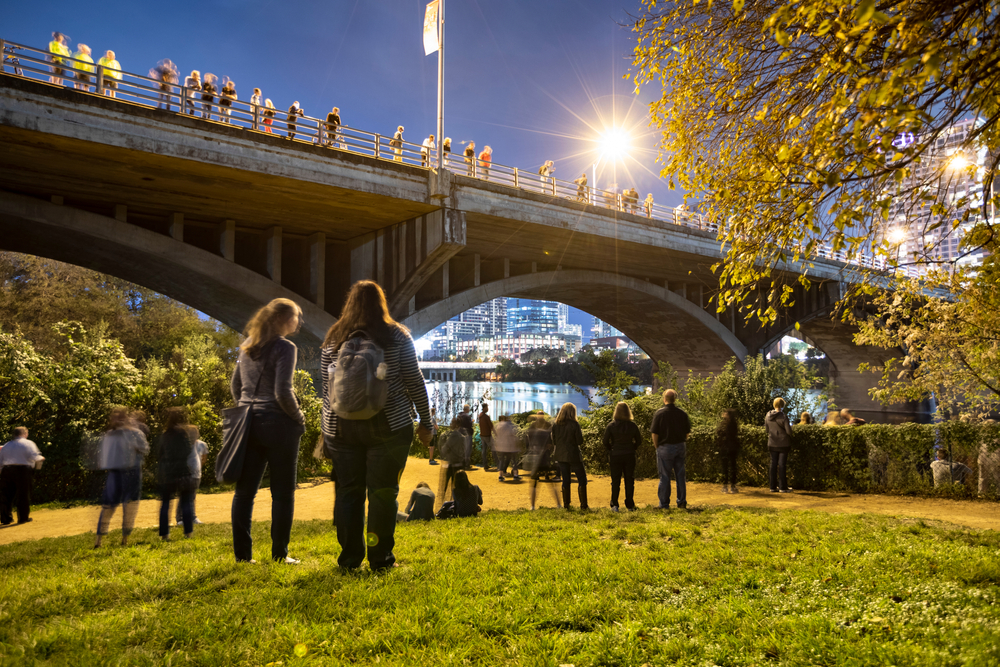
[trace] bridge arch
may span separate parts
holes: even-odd
[[[121,278],[164,294],[198,310],[240,331],[257,308],[274,298],[282,297],[292,299],[302,307],[304,315],[303,328],[296,338],[302,345],[318,347],[335,318],[299,295],[262,275],[212,253],[163,235],[98,214],[9,193],[0,193],[0,246],[7,250],[32,254],[88,268]]]
[[[440,324],[474,306],[501,296],[557,301],[583,310],[605,321],[622,331],[654,359],[668,361],[681,371],[689,369],[697,373],[716,372],[733,356],[742,361],[747,353],[746,348],[732,332],[702,308],[661,286],[614,273],[584,270],[558,270],[533,273],[496,280],[450,296],[412,314],[404,321],[415,337],[421,336]]]

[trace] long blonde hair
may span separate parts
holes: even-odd
[[[561,407],[555,421],[557,424],[569,421],[577,421],[577,410],[575,405],[570,402],[566,402]]]
[[[257,310],[248,323],[244,332],[247,338],[240,346],[251,358],[256,358],[262,348],[280,336],[280,328],[294,315],[298,317],[301,323],[302,315],[302,310],[294,301],[284,298],[277,298]]]
[[[633,417],[630,407],[626,402],[622,401],[617,403],[614,411],[613,418],[615,420],[632,421]]]

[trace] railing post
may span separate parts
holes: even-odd
[[[104,95],[104,67],[98,63],[96,70],[96,93],[100,95]]]
[[[5,64],[7,59],[6,55],[6,51],[5,40],[0,39],[0,73],[5,73]]]
[[[321,120],[317,120],[318,126],[318,130],[317,139],[320,146],[324,145],[324,130],[325,130],[323,122]]]
[[[252,130],[259,130],[260,108],[260,104],[253,104],[253,113]]]
[[[519,172],[518,168],[515,167],[513,170],[514,183],[514,187],[517,188],[519,187]]]
[[[188,89],[185,85],[180,88],[180,97],[179,112],[181,115],[185,115],[187,111],[188,97]]]
[[[374,152],[374,156],[376,159],[380,157],[380,149],[381,135],[376,133],[375,137]]]

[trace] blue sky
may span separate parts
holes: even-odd
[[[172,58],[185,76],[192,68],[234,79],[240,98],[246,100],[257,86],[281,109],[298,99],[308,116],[321,116],[336,104],[346,125],[388,134],[400,123],[406,127],[405,139],[418,143],[436,127],[437,56],[422,55],[423,0],[281,0],[218,0],[164,3],[106,0],[92,6],[62,0],[21,3],[5,0],[2,38],[39,48],[47,44],[54,29],[69,34],[72,49],[80,42],[90,45],[96,57],[111,48],[125,70],[144,73],[162,58]],[[682,199],[657,176],[655,132],[648,127],[647,105],[657,91],[649,86],[636,97],[632,83],[621,78],[630,68],[634,39],[628,27],[628,14],[640,12],[639,0],[446,0],[445,133],[457,148],[469,140],[493,146],[495,162],[532,170],[550,158],[556,162],[556,177],[569,180],[590,169],[599,154],[598,135],[617,125],[629,128],[633,137],[630,157],[612,166],[605,159],[598,168],[598,185],[636,186],[642,196],[651,191],[659,204],[677,205]]]

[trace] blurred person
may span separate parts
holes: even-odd
[[[829,411],[822,425],[826,427],[831,426],[837,426],[844,425],[844,421],[843,423],[840,412],[836,410],[831,410],[833,411]]]
[[[182,513],[184,534],[185,538],[189,538],[193,531],[193,505],[194,491],[191,487],[194,471],[189,464],[194,450],[194,438],[187,416],[187,410],[182,407],[171,407],[166,410],[164,418],[164,431],[158,439],[158,455],[159,459],[158,476],[161,502],[159,517],[159,535],[162,541],[169,540],[170,526],[170,505],[172,500],[176,495]]]
[[[343,569],[358,569],[366,557],[373,572],[393,568],[397,559],[393,552],[400,479],[414,435],[414,423],[410,412],[415,410],[420,422],[415,431],[425,446],[431,439],[429,403],[414,344],[408,330],[391,317],[384,291],[376,282],[364,280],[352,284],[337,322],[329,329],[323,342],[320,367],[323,398],[323,433],[326,452],[330,454],[337,477],[334,511],[337,538],[342,550],[337,562]],[[369,342],[381,349],[384,361],[375,370],[376,378],[386,383],[385,404],[375,415],[366,419],[341,418],[331,400],[331,386],[335,379],[347,381],[346,373],[338,373],[341,351],[358,352],[351,360],[364,363],[359,345],[370,351]],[[368,499],[367,529],[365,523],[365,495]],[[349,391],[350,387],[338,385],[341,390]]]
[[[240,347],[238,361],[231,380],[231,393],[237,404],[250,406],[250,421],[244,462],[232,503],[233,553],[237,562],[253,562],[251,523],[254,503],[265,469],[269,469],[271,502],[271,559],[279,563],[298,564],[299,560],[289,557],[288,549],[293,518],[300,439],[305,430],[305,419],[293,390],[293,379],[297,358],[297,347],[287,337],[299,331],[302,321],[302,310],[294,301],[278,297],[262,307],[251,318],[245,329],[246,338]]]
[[[788,493],[792,490],[788,487],[786,471],[787,459],[792,443],[792,428],[787,418],[782,411],[786,404],[784,398],[778,397],[773,400],[773,410],[767,413],[765,417],[765,425],[768,436],[768,448],[770,457],[769,481],[771,493]]]
[[[452,151],[452,139],[449,137],[444,140],[442,145],[443,157],[444,166],[447,168],[448,166]]]
[[[454,494],[455,512],[458,517],[475,517],[481,510],[481,506],[483,503],[483,497],[482,492],[479,486],[471,484],[465,471],[460,471],[455,475],[454,490]]]
[[[185,94],[189,100],[187,106],[189,115],[195,115],[195,104],[194,100],[197,99],[198,93],[202,88],[202,84],[199,70],[193,70],[185,80]]]
[[[450,428],[443,441],[440,454],[444,462],[441,475],[441,480],[438,499],[442,502],[448,499],[449,490],[453,490],[454,476],[463,468],[465,445],[466,440],[462,430],[460,422],[456,416],[450,423]]]
[[[983,495],[990,493],[991,489],[994,494],[1000,494],[1000,450],[995,449],[991,451],[987,442],[983,442],[980,446],[977,462],[978,464],[978,494]],[[992,420],[986,420],[986,423],[996,423]]]
[[[170,102],[172,86],[178,82],[179,78],[178,69],[170,59],[163,59],[153,68],[149,72],[149,77],[160,82],[159,86],[160,90],[158,108],[170,111]]]
[[[103,79],[103,83],[105,90],[105,95],[116,98],[116,92],[118,85],[118,81],[122,80],[121,64],[117,61],[115,51],[107,50],[105,56],[98,60],[98,65],[104,68]]]
[[[588,199],[587,193],[588,181],[586,173],[583,173],[580,178],[574,179],[573,183],[577,185],[577,198],[586,203]]]
[[[435,517],[434,504],[435,506],[435,494],[426,482],[420,481],[412,493],[404,511],[408,521],[429,520],[433,520]]]
[[[476,154],[475,149],[475,143],[470,140],[464,151],[464,157],[467,168],[467,176],[474,177],[476,172],[476,167],[475,158]]]
[[[13,439],[0,447],[0,524],[7,525],[13,523],[13,513],[12,508],[16,508],[18,525],[30,522],[30,509],[34,470],[40,466],[44,459],[35,443],[28,439],[29,432],[26,427],[20,426],[13,429]]]
[[[48,59],[52,64],[52,73],[50,77],[50,83],[57,85],[62,85],[63,81],[62,77],[67,63],[62,56],[67,58],[71,57],[70,51],[68,47],[69,38],[65,35],[59,32],[52,32],[52,39],[49,44],[49,54]]]
[[[438,429],[438,422],[436,414],[436,408],[432,407],[430,410],[431,420],[430,427],[432,431],[432,438],[428,448],[429,454],[429,465],[438,465],[438,463],[435,459],[435,450],[438,443],[439,436]]]
[[[611,488],[611,497],[610,508],[615,512],[619,511],[619,496],[622,477],[624,477],[625,491],[625,506],[630,511],[635,511],[634,494],[634,487],[636,460],[636,452],[642,443],[642,436],[638,426],[634,422],[630,407],[626,402],[620,401],[616,405],[612,420],[606,429],[603,438],[603,446],[608,450],[610,458]]]
[[[72,56],[77,62],[73,63],[76,70],[76,81],[75,88],[86,92],[90,92],[90,85],[95,69],[91,48],[85,44],[79,44],[76,51]]]
[[[503,482],[510,465],[512,469],[512,480],[521,481],[518,469],[518,457],[520,450],[518,428],[510,419],[508,415],[500,415],[494,430],[494,449],[499,477],[499,481]]]
[[[643,207],[647,216],[647,218],[651,218],[652,210],[654,203],[653,193],[648,193],[643,203]]]
[[[393,160],[397,162],[402,162],[402,155],[403,137],[404,127],[400,124],[394,134],[390,144],[394,152],[394,156]]]
[[[686,441],[691,429],[690,419],[686,413],[675,405],[677,394],[672,388],[663,392],[664,407],[655,412],[650,426],[653,444],[656,450],[659,477],[658,496],[660,509],[668,509],[671,490],[669,473],[674,472],[677,487],[676,506],[682,509],[687,507],[686,490]]]
[[[337,141],[339,129],[341,123],[340,110],[335,105],[327,115],[325,128],[327,133],[326,142],[326,146],[333,147]]]
[[[231,124],[231,112],[232,102],[238,99],[234,81],[224,77],[224,84],[220,92],[219,105],[221,114],[220,119],[227,124]]]
[[[538,175],[539,173],[543,185],[543,190],[547,189],[544,187],[545,183],[550,185],[549,189],[555,194],[555,184],[553,174],[555,170],[554,163],[552,160],[548,160],[539,168]]]
[[[482,173],[482,179],[489,181],[489,175],[492,159],[492,147],[486,145],[479,155],[479,166]]]
[[[723,477],[723,493],[738,493],[736,478],[737,478],[737,459],[740,449],[738,422],[736,411],[732,409],[727,409],[722,412],[720,422],[716,429],[716,445],[719,453]]]
[[[530,509],[535,511],[536,505],[537,484],[542,471],[547,471],[550,467],[552,445],[551,428],[545,414],[537,414],[532,416],[526,435],[529,454],[531,458],[531,478],[529,495],[530,501]],[[556,506],[559,507],[559,497],[554,487],[551,486]]]
[[[189,425],[190,434],[194,441],[192,451],[188,463],[188,468],[192,471],[189,480],[189,489],[191,494],[190,505],[193,524],[198,525],[202,523],[197,517],[196,506],[196,498],[201,482],[203,467],[207,456],[208,446],[200,437],[199,428],[194,425]],[[178,502],[175,514],[175,525],[181,525],[183,520],[182,504]]]
[[[101,440],[98,468],[106,471],[106,478],[101,500],[102,507],[98,521],[95,548],[100,547],[104,536],[108,533],[110,522],[118,505],[122,505],[122,544],[126,545],[133,528],[141,496],[143,458],[150,452],[147,435],[138,426],[141,422],[133,421],[125,407],[115,407],[110,411],[108,428]]]
[[[866,424],[866,420],[854,416],[848,408],[845,408],[840,411],[840,420],[843,425],[852,426],[857,426]]]
[[[471,414],[471,406],[464,403],[462,412],[457,416],[462,434],[465,439],[464,460],[464,467],[468,470],[476,470],[471,464],[471,459],[473,447],[474,426]]]
[[[215,99],[215,95],[217,91],[217,77],[213,74],[207,72],[204,76],[202,84],[202,117],[208,120],[212,120],[213,106]]]
[[[478,420],[480,439],[482,454],[482,465],[484,472],[489,470],[489,461],[488,456],[492,451],[495,464],[497,459],[494,449],[494,436],[493,438],[494,425],[488,413],[489,407],[487,403],[482,403]]]
[[[562,405],[552,429],[552,439],[554,447],[553,456],[561,471],[563,507],[569,509],[571,505],[571,484],[572,474],[576,475],[578,482],[578,497],[581,511],[589,509],[587,493],[587,478],[580,449],[583,444],[582,430],[578,422],[576,406],[572,403],[567,402]]]
[[[297,123],[298,117],[304,115],[303,109],[299,106],[299,102],[295,101],[289,108],[286,113],[287,138],[290,140],[294,140],[297,132]]]
[[[965,479],[972,474],[972,470],[967,466],[961,463],[949,461],[945,449],[942,447],[937,450],[936,458],[930,465],[933,475],[934,487],[951,485],[953,483],[964,483]]]
[[[269,134],[273,134],[272,129],[271,128],[276,111],[276,109],[271,100],[268,97],[265,101],[265,107],[263,113],[264,118],[263,122],[265,127],[264,131]]]
[[[255,128],[261,121],[260,115],[263,102],[262,94],[260,88],[254,88],[253,93],[250,99],[251,109]]]
[[[435,138],[435,134],[431,134],[422,142],[421,153],[421,167],[427,167],[429,154],[434,152],[436,149]]]
[[[814,424],[814,420],[812,416],[807,410],[801,413],[799,421],[799,425],[809,425]]]

